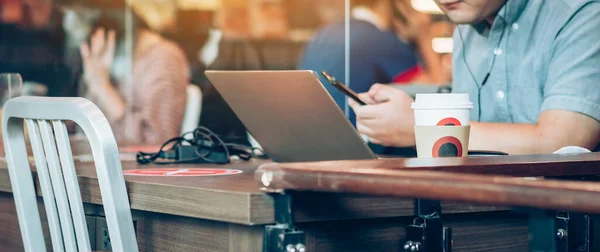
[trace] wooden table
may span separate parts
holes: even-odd
[[[494,175],[489,167],[496,167],[501,174],[512,175],[540,176],[547,174],[554,176],[596,174],[600,168],[600,152],[582,155],[544,156],[489,158],[476,160],[462,159],[463,165],[438,165],[460,159],[450,159],[439,161],[435,167],[417,161],[419,167],[407,167],[406,163],[411,160],[403,160],[405,164],[386,161],[347,161],[277,164],[273,163],[262,165],[255,174],[255,179],[271,190],[283,190],[358,193],[380,196],[414,197],[435,200],[449,200],[485,204],[571,211],[596,214],[600,213],[600,201],[589,200],[600,197],[600,182],[562,181],[537,177],[515,177]],[[511,160],[512,166],[529,168],[521,171],[514,169],[503,169],[499,163]],[[487,162],[487,166],[479,166],[483,161]],[[571,169],[560,168],[569,165]],[[435,159],[427,160],[436,163]],[[479,171],[472,169],[479,167]]]
[[[140,251],[262,251],[263,225],[274,223],[273,200],[254,179],[254,172],[264,161],[247,162],[240,162],[224,166],[206,165],[177,165],[181,168],[211,167],[241,169],[243,173],[238,175],[207,177],[126,177],[130,201],[136,226]],[[398,251],[403,241],[404,228],[413,218],[413,200],[390,197],[310,192],[294,193],[294,214],[299,226],[307,232],[308,251]],[[451,202],[443,202],[444,223],[454,228],[455,251],[528,251],[527,228],[527,216],[510,213],[506,207],[484,206]],[[593,161],[597,156],[566,157],[548,162],[549,156],[516,157],[423,160],[405,159],[374,161],[383,166],[396,164],[395,169],[472,169],[490,166],[509,171],[514,166],[533,171],[530,176],[541,175],[547,172],[552,175],[579,174],[593,174]],[[6,251],[21,251],[22,245],[6,165],[0,161],[0,245]],[[91,216],[102,216],[101,199],[92,162],[77,162],[76,166],[80,179],[80,186],[87,213]],[[136,169],[163,166],[140,166],[132,161],[123,161],[123,169]],[[553,173],[543,168],[550,167]]]
[[[468,170],[472,173],[491,173],[486,167],[492,167],[511,158],[486,158],[487,165],[475,171],[471,171],[473,167],[479,166],[475,160],[461,159],[462,165],[447,165],[436,171],[427,168],[440,167],[440,162],[455,161],[460,159],[449,159],[445,160],[429,159],[439,164],[432,166],[420,163],[422,169],[406,166],[407,162],[370,161],[348,161],[270,164],[264,164],[257,170],[255,179],[274,192],[307,191],[349,193],[359,193],[377,196],[419,197],[415,210],[420,209],[414,225],[407,227],[407,240],[404,247],[406,251],[421,247],[424,251],[450,251],[453,243],[450,230],[444,227],[439,200],[452,200],[492,205],[499,205],[528,208],[524,211],[530,214],[529,226],[531,251],[598,251],[598,230],[593,230],[597,220],[589,214],[600,214],[600,202],[591,199],[600,198],[600,182],[560,181],[555,179],[514,177],[493,175],[467,174],[457,170]],[[545,174],[562,175],[593,173],[600,165],[599,154],[584,154],[586,155],[513,157],[512,165],[531,168],[522,171],[514,170],[502,173],[512,175],[523,174],[537,176]],[[295,226],[287,210],[291,196],[278,196],[281,207],[276,208],[278,226],[273,227],[276,231],[268,232],[271,239],[277,239],[284,244],[295,244],[304,239],[286,231]],[[281,237],[299,237],[291,241]],[[570,169],[563,169],[562,164],[569,165]],[[597,180],[597,176],[591,176],[587,179]],[[574,157],[574,161],[567,160]]]

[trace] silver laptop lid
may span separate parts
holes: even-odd
[[[311,71],[205,71],[206,75],[214,86],[248,130],[261,145],[266,153],[276,162],[291,162],[374,159],[375,155],[361,137],[321,84],[315,73]]]

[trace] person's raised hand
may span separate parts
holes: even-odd
[[[415,145],[414,132],[414,117],[413,112],[410,106],[413,100],[408,94],[391,86],[379,84],[375,84],[371,88],[368,93],[359,94],[359,98],[369,104],[362,106],[351,99],[348,100],[350,107],[354,110],[356,117],[357,130],[362,134],[368,137],[370,142],[387,146],[406,147]]]
[[[115,38],[115,31],[113,30],[108,31],[107,37],[104,29],[100,28],[91,36],[90,43],[83,43],[80,47],[84,73],[84,79],[89,89],[92,89],[99,85],[110,83],[110,69],[114,59],[116,43]]]

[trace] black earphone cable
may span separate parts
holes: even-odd
[[[497,56],[498,56],[496,52],[494,52],[491,64],[486,73],[480,85],[477,80],[469,66],[466,59],[466,52],[465,54],[466,49],[465,42],[460,29],[457,24],[456,28],[458,33],[461,40],[462,52],[462,58],[466,68],[470,75],[472,79],[475,83],[478,89],[477,96],[478,115],[477,122],[481,121],[481,91],[483,87],[487,82],[490,76],[496,61]],[[503,29],[497,44],[495,48],[500,48],[500,44],[504,35],[505,30]],[[504,15],[506,15],[507,6],[504,6]]]

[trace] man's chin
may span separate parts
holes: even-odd
[[[481,21],[474,17],[460,13],[447,13],[448,18],[454,23],[459,24],[472,24],[477,23]]]
[[[470,20],[455,20],[451,19],[452,22],[458,25],[459,25],[471,24],[476,23]]]

